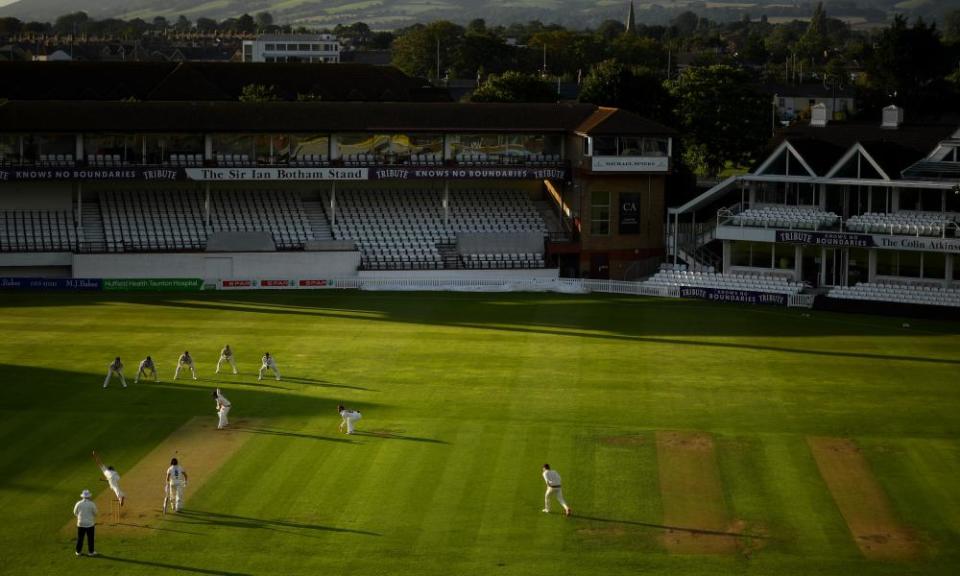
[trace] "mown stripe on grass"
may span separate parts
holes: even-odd
[[[662,539],[664,545],[670,553],[691,554],[715,554],[730,553],[736,551],[736,538],[726,535],[730,522],[718,468],[714,441],[711,435],[701,432],[686,432],[662,431],[657,433],[657,451],[660,489],[664,512],[663,521],[668,528]]]
[[[873,559],[897,560],[911,558],[919,553],[919,545],[910,532],[895,516],[887,496],[877,481],[868,463],[855,442],[847,438],[811,437],[807,440],[821,474],[849,528],[854,540],[865,557]]]
[[[807,557],[818,556],[838,556],[848,558],[858,558],[861,553],[848,537],[848,530],[842,515],[829,497],[827,488],[820,478],[816,462],[808,448],[804,437],[796,435],[764,435],[762,439],[762,463],[757,471],[762,478],[762,483],[770,493],[768,511],[772,518],[776,518],[775,538],[769,545],[775,549],[783,548],[787,551]]]

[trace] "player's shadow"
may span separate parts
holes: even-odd
[[[288,391],[289,388],[260,381],[254,382],[239,380],[240,376],[238,374],[237,379],[230,379],[230,377],[208,377],[210,378],[201,377],[197,380],[200,382],[208,382],[217,384],[238,385],[247,386],[255,388],[269,388]]]
[[[612,519],[580,515],[573,516],[577,519],[608,523],[639,526],[671,531],[684,532],[692,534],[717,536],[738,537],[772,540],[771,536],[744,532],[735,532],[687,527],[675,526],[629,520]]]
[[[184,572],[220,576],[253,576],[246,573],[224,571],[211,569],[199,568],[142,560],[99,554],[98,559],[133,564]]]
[[[315,440],[344,443],[356,443],[348,438],[340,438],[318,435],[313,435],[290,431],[264,428],[242,427],[236,427],[233,429],[243,432],[248,432],[256,434],[271,435],[288,437]]]
[[[361,431],[355,430],[352,435],[357,436],[361,436],[377,438],[403,440],[417,442],[441,444],[450,444],[446,441],[432,438],[409,436],[389,431]]]
[[[320,387],[339,388],[367,391],[377,391],[377,390],[359,386],[335,383],[320,379],[315,379],[299,377],[283,377],[283,381],[300,384],[316,386]]]
[[[295,533],[299,530],[344,533],[349,533],[367,536],[381,536],[381,533],[330,526],[304,523],[286,520],[271,520],[219,513],[197,510],[183,510],[177,514],[174,520],[187,523],[198,524],[206,524],[238,528],[271,530],[280,532]]]

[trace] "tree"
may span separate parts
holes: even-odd
[[[178,32],[182,33],[189,32],[192,27],[190,20],[181,14],[176,21],[174,25],[174,29]]]
[[[218,29],[218,25],[216,21],[210,18],[203,17],[196,19],[196,28],[198,32],[203,32],[207,33],[214,32]]]
[[[170,27],[169,23],[165,17],[161,16],[157,16],[152,20],[152,24],[155,30],[164,31]]]
[[[579,96],[580,102],[626,109],[645,117],[669,125],[675,124],[673,113],[674,100],[663,84],[662,78],[651,70],[642,68],[633,69],[615,60],[607,60],[596,65],[584,79]]]
[[[53,29],[57,34],[64,35],[78,33],[85,31],[86,26],[90,20],[88,16],[85,12],[79,11],[72,13],[63,15],[57,18],[53,25]]]
[[[877,98],[890,100],[908,107],[917,108],[925,97],[934,96],[936,92],[935,81],[942,80],[952,67],[945,48],[934,25],[927,25],[919,18],[911,28],[903,17],[897,16],[889,28],[884,29],[877,39],[866,66],[870,85]]]
[[[625,32],[625,27],[623,23],[618,20],[604,20],[598,27],[595,32],[604,42],[609,42],[621,35]]]
[[[797,50],[803,57],[818,60],[823,59],[827,46],[826,31],[827,33],[827,18],[822,2],[818,2],[815,8],[814,13],[806,30],[799,40],[797,46]]]
[[[943,34],[944,40],[950,43],[960,43],[960,9],[954,9],[945,13],[943,20]]]
[[[265,102],[280,101],[281,99],[277,92],[276,85],[249,84],[242,87],[240,96],[238,98],[240,102],[250,103]]]
[[[257,26],[256,22],[252,16],[244,12],[236,21],[236,30],[241,33],[248,34],[253,34],[257,31]]]
[[[23,27],[23,22],[16,18],[12,17],[0,18],[0,38],[4,38],[15,35],[20,33]]]
[[[266,11],[262,11],[255,14],[255,21],[257,30],[262,31],[274,25],[274,19],[271,13]]]
[[[714,65],[707,67],[691,67],[686,69],[674,80],[668,81],[668,87],[676,103],[675,113],[685,138],[685,161],[700,172],[709,175],[718,175],[729,162],[739,166],[747,166],[757,158],[769,137],[770,100],[750,85],[751,77],[743,71],[726,65]]]
[[[483,85],[471,95],[471,102],[555,102],[557,98],[554,87],[549,83],[541,79],[536,75],[529,75],[509,70],[501,75],[491,75]]]
[[[451,68],[463,43],[463,28],[448,21],[436,21],[426,25],[416,25],[402,31],[394,41],[392,62],[396,67],[413,76],[437,77],[437,67],[441,77]],[[437,57],[439,52],[439,63]]]
[[[628,34],[624,34],[614,40],[611,47],[611,53],[615,59],[628,65],[638,65],[653,68],[657,68],[666,63],[666,54],[662,45],[654,39]]]

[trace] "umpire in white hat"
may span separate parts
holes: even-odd
[[[82,555],[82,549],[84,537],[87,539],[88,551],[88,556],[97,556],[95,549],[95,531],[96,517],[98,512],[96,504],[91,499],[91,491],[84,489],[81,494],[81,500],[76,503],[73,510],[73,514],[77,519],[77,532],[76,555],[78,557]]]

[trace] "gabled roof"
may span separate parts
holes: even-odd
[[[808,125],[793,126],[778,134],[771,143],[769,150],[775,151],[783,141],[788,141],[820,177],[825,175],[858,143],[877,163],[882,171],[894,179],[898,179],[904,168],[926,156],[941,141],[957,130],[956,123],[951,122],[920,124],[904,124],[896,129],[886,129],[881,127],[879,122],[869,124],[857,123],[833,122],[824,127],[812,127]],[[762,158],[768,158],[769,153]]]
[[[576,133],[589,136],[647,135],[671,135],[675,133],[672,129],[628,111],[616,108],[604,107],[598,107],[595,112],[574,129]]]

